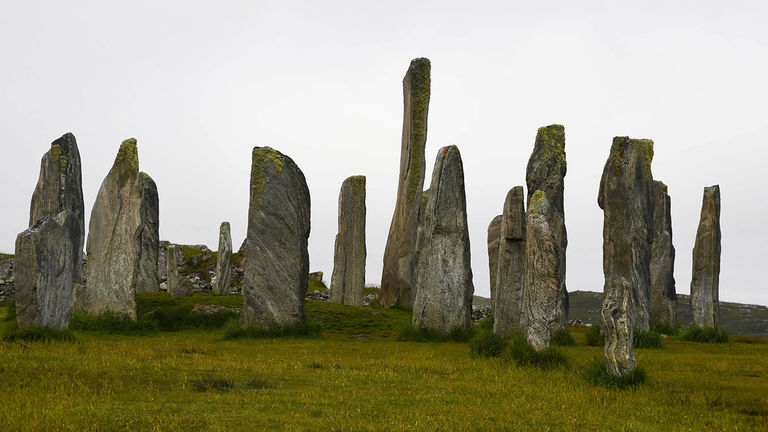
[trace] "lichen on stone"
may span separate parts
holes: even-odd
[[[62,154],[61,147],[57,144],[52,144],[50,151],[51,162],[58,162],[59,166],[60,172],[66,172],[67,162],[66,157]]]
[[[536,146],[540,148],[542,158],[548,161],[556,170],[560,170],[566,168],[565,140],[564,126],[557,124],[541,127],[537,130]]]
[[[653,147],[654,143],[651,139],[633,139],[632,141],[636,143],[639,147],[643,154],[646,171],[649,176],[651,175],[651,166],[654,153]]]
[[[264,168],[268,160],[271,161],[277,173],[281,173],[285,162],[284,157],[280,152],[270,147],[254,147],[252,154],[252,165],[250,186],[251,190],[252,205],[259,211],[262,209],[264,189],[266,185],[266,180],[264,176]]]
[[[410,84],[411,95],[409,143],[409,156],[411,163],[409,170],[414,173],[424,171],[424,144],[426,140],[428,108],[430,98],[431,76],[431,64],[428,58],[415,58],[411,63],[406,78]],[[412,174],[406,188],[406,198],[410,203],[420,191],[419,176]]]
[[[545,192],[541,190],[536,190],[532,196],[530,202],[529,207],[529,211],[534,214],[537,213],[537,206],[543,202],[546,198]]]
[[[661,187],[664,194],[668,194],[668,186],[664,183],[662,181],[658,181],[659,186]]]
[[[151,178],[148,174],[144,172],[140,172],[139,175],[140,182],[143,184],[144,183],[149,180],[153,180]]]
[[[354,196],[358,196],[365,192],[366,176],[358,175],[360,176],[351,176],[346,180],[350,185],[352,189],[352,193]]]

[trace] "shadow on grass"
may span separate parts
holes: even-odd
[[[323,335],[320,325],[313,321],[308,321],[294,325],[289,325],[277,327],[262,328],[258,327],[240,328],[238,320],[230,320],[227,326],[222,340],[228,340],[248,338],[319,338]]]
[[[74,342],[76,339],[73,333],[68,330],[63,330],[47,327],[40,328],[31,328],[23,329],[15,328],[7,334],[2,337],[3,341],[10,342],[24,341],[31,342],[50,342],[57,341]]]

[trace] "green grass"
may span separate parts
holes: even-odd
[[[574,338],[570,331],[563,329],[556,332],[552,337],[550,341],[551,345],[562,346],[571,346],[576,345]]]
[[[32,328],[22,329],[16,328],[3,335],[2,340],[8,342],[16,342],[20,341],[35,342],[50,342],[57,341],[74,342],[76,338],[71,330],[61,330],[48,327],[43,327],[41,328]]]
[[[492,330],[484,329],[479,329],[469,342],[470,352],[473,356],[486,357],[498,357],[502,355],[507,346],[506,341],[502,337],[495,334]]]
[[[587,327],[587,329],[584,333],[585,343],[590,346],[604,346],[604,336],[599,325],[594,325]]]
[[[445,342],[449,341],[458,342],[466,342],[470,340],[474,334],[473,329],[469,331],[465,331],[461,329],[455,329],[448,334],[444,334],[430,329],[423,329],[415,328],[410,322],[401,326],[398,336],[398,341],[411,342]]]
[[[522,334],[511,335],[507,342],[507,347],[504,356],[519,366],[531,366],[546,370],[556,368],[567,364],[567,358],[562,352],[552,346],[541,351],[536,351],[528,342]]]
[[[223,339],[260,338],[317,338],[321,336],[322,331],[320,325],[313,321],[309,321],[293,325],[288,325],[280,327],[262,328],[241,328],[237,319],[231,321],[226,330]]]
[[[688,327],[686,328],[681,328],[676,336],[679,340],[703,343],[727,344],[732,342],[732,339],[729,333],[725,330],[720,330],[712,328],[703,327]]]
[[[634,331],[633,334],[633,344],[634,348],[641,348],[660,349],[664,347],[664,342],[660,333],[653,331],[644,332],[640,331]]]
[[[222,340],[227,328],[210,329],[192,328],[125,335],[105,332],[73,331],[78,341],[40,343],[0,341],[0,396],[4,403],[0,415],[0,429],[12,431],[64,430],[91,431],[136,430],[189,431],[313,430],[366,431],[459,431],[556,430],[561,431],[764,430],[768,419],[765,385],[768,374],[768,344],[759,338],[734,337],[732,344],[703,344],[668,338],[664,350],[636,350],[637,363],[649,376],[645,383],[620,392],[615,388],[595,385],[582,377],[604,350],[584,344],[587,327],[570,327],[577,345],[557,348],[568,360],[567,366],[545,370],[519,365],[510,358],[472,356],[467,344],[398,342],[400,325],[410,323],[410,314],[403,310],[363,308],[308,301],[306,315],[323,329],[321,338],[249,338]],[[195,296],[171,300],[185,305],[189,302],[234,301],[226,296]],[[0,307],[0,319],[7,313],[7,305]],[[0,320],[1,328],[11,324]]]
[[[590,383],[608,388],[625,389],[640,386],[646,382],[646,373],[643,368],[638,367],[630,373],[618,376],[611,375],[606,371],[605,359],[595,359],[586,369],[583,374],[584,379]]]

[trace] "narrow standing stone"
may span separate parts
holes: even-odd
[[[632,372],[636,368],[633,347],[633,330],[648,330],[648,311],[642,312],[640,291],[648,292],[650,283],[650,251],[653,216],[651,161],[653,157],[653,141],[644,139],[631,139],[627,137],[615,137],[601,178],[598,204],[604,212],[603,245],[603,268],[605,280],[604,290],[605,294],[601,312],[605,341],[606,368],[609,373],[616,376]]]
[[[61,212],[68,209],[75,213],[78,220],[79,231],[77,248],[78,252],[78,259],[75,266],[75,283],[80,284],[84,279],[82,263],[85,229],[85,218],[80,155],[74,134],[66,133],[52,143],[49,151],[42,156],[40,174],[31,202],[29,226],[33,226],[38,221],[44,217],[55,217]]]
[[[653,192],[654,213],[650,268],[651,292],[651,322],[668,326],[672,328],[676,327],[676,309],[677,305],[674,273],[675,250],[672,241],[671,206],[671,201],[667,191],[667,186],[660,181],[655,181]]]
[[[246,327],[276,327],[298,324],[305,319],[304,301],[307,289],[309,268],[307,245],[310,229],[310,196],[304,175],[291,158],[269,147],[254,147],[252,154],[252,162],[245,270],[245,280],[243,285],[244,307],[240,323]]]
[[[366,234],[365,230],[366,218],[366,178],[362,176],[354,176],[346,179],[342,184],[338,204],[338,233],[335,240],[334,267],[331,280],[330,301],[342,304],[357,306],[362,306],[364,294],[366,258]]]
[[[135,275],[140,253],[141,239],[137,234],[141,223],[142,191],[139,175],[139,163],[136,139],[128,139],[122,143],[113,166],[102,183],[95,201],[91,215],[87,242],[88,276],[83,300],[86,311],[92,314],[99,314],[110,311],[136,318],[135,286]]]
[[[719,284],[721,241],[720,220],[720,193],[719,184],[704,188],[702,209],[693,252],[693,262],[692,279],[690,287],[691,299],[691,309],[694,326],[705,327],[719,328]]]
[[[383,265],[381,288],[381,302],[385,307],[397,304],[406,307],[411,307],[415,293],[413,293],[416,247],[418,232],[418,218],[425,173],[425,148],[427,133],[427,122],[430,93],[430,61],[425,58],[417,58],[412,61],[403,81],[404,105],[404,115],[401,147],[400,170],[396,203],[385,250]]]
[[[139,228],[140,243],[139,256],[135,277],[135,291],[138,293],[159,291],[158,267],[159,259],[159,200],[157,187],[153,179],[142,171],[139,175],[141,192],[141,220]]]
[[[488,227],[487,232],[487,244],[489,264],[490,286],[491,302],[493,308],[496,288],[496,282],[498,269],[499,249],[501,238],[501,227],[502,215],[498,215],[493,218]]]
[[[17,310],[17,321],[20,328],[40,327],[67,328],[71,314],[76,266],[80,257],[77,247],[81,244],[80,233],[80,220],[75,213],[68,209],[63,211],[53,218],[44,216],[34,225],[17,236],[14,269]]]
[[[468,332],[471,324],[472,300],[474,291],[470,261],[470,246],[467,222],[463,166],[460,153],[456,146],[448,146],[439,150],[433,172],[425,214],[424,228],[418,243],[423,245],[419,252],[416,281],[417,285],[416,296],[414,300],[413,323],[415,327],[430,330],[446,335],[455,331]]]
[[[525,198],[522,186],[516,186],[508,192],[505,200],[501,225],[496,288],[496,294],[492,298],[494,313],[494,333],[501,335],[523,330],[523,293],[525,288],[526,256],[526,226],[524,202]]]
[[[182,282],[179,276],[178,267],[178,255],[179,253],[177,245],[169,245],[167,251],[167,280],[166,284],[168,293],[173,297],[191,296],[188,284]]]
[[[217,294],[229,294],[232,277],[233,266],[232,249],[232,244],[230,226],[229,222],[222,222],[220,226],[218,251],[216,269],[216,284],[213,291]]]

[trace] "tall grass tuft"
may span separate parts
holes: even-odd
[[[228,340],[248,338],[318,338],[322,336],[322,331],[320,325],[313,321],[307,321],[294,325],[289,325],[278,327],[272,327],[266,328],[256,327],[240,328],[238,320],[232,319],[227,326],[222,340]]]
[[[15,329],[3,336],[2,340],[9,342],[19,341],[36,342],[50,342],[55,341],[74,342],[76,339],[70,330],[63,330],[47,327],[39,328]]]
[[[576,343],[571,332],[566,329],[561,329],[552,335],[550,342],[551,344],[559,346],[572,346],[576,345]]]
[[[604,346],[604,335],[601,331],[601,327],[598,325],[594,325],[589,327],[585,334],[586,340],[587,345],[592,346]]]
[[[617,376],[612,375],[607,372],[604,360],[595,359],[586,369],[583,373],[583,377],[587,382],[609,388],[624,389],[638,386],[642,384],[646,381],[646,372],[641,368],[637,368],[632,372],[628,374]]]
[[[473,337],[469,341],[469,346],[471,355],[481,357],[499,357],[504,351],[507,345],[506,341],[501,337],[495,334],[492,330],[484,329],[479,329]]]
[[[720,330],[709,327],[699,327],[691,326],[693,327],[681,328],[679,331],[677,337],[679,340],[703,343],[712,343],[727,344],[732,342],[732,336],[725,330]]]
[[[633,334],[633,344],[634,348],[643,348],[660,349],[664,347],[664,343],[660,333],[652,331],[645,332],[639,331],[635,331]]]
[[[510,337],[507,342],[507,349],[505,352],[505,357],[514,362],[519,366],[534,366],[543,369],[552,369],[567,364],[567,359],[560,351],[552,347],[547,348],[541,351],[536,351],[528,342],[522,334],[517,334]]]
[[[109,311],[103,313],[98,315],[92,315],[82,311],[72,313],[69,326],[72,330],[119,334],[142,334],[157,331],[158,327],[156,323],[150,320],[146,320],[141,317],[137,320],[133,320],[127,315]]]

